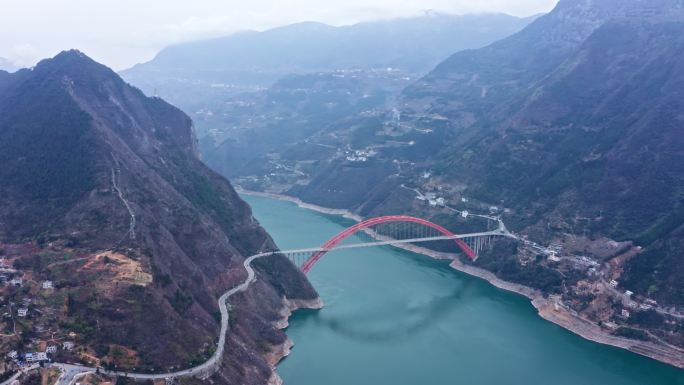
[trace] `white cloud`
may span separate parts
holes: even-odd
[[[104,63],[119,69],[150,58],[160,49],[167,45],[183,41],[219,36],[246,29],[260,30],[300,21],[318,21],[336,25],[348,24],[368,20],[416,15],[427,9],[451,13],[502,12],[523,16],[550,10],[557,0],[250,0],[143,0],[5,0],[0,18],[0,57],[7,57],[21,65],[31,65],[41,58],[50,56],[64,49],[78,48]]]
[[[14,65],[18,67],[24,67],[33,65],[35,61],[39,54],[39,50],[30,44],[18,44],[20,45],[15,45],[9,48],[7,59]]]

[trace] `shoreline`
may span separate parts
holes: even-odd
[[[626,350],[684,370],[684,349],[680,350],[667,345],[657,344],[650,341],[639,341],[613,335],[607,332],[595,323],[580,316],[571,311],[561,307],[557,309],[554,303],[544,296],[542,292],[527,286],[506,281],[499,278],[493,273],[487,270],[466,264],[455,258],[454,254],[441,253],[418,246],[407,244],[403,245],[392,245],[404,250],[427,256],[434,259],[445,260],[451,260],[450,267],[467,275],[481,279],[498,288],[528,298],[541,318],[573,333],[589,341]],[[279,194],[245,190],[241,188],[236,188],[237,193],[246,195],[261,197],[290,202],[296,204],[301,208],[328,215],[337,215],[360,222],[363,218],[346,209],[332,209],[304,202],[297,198]]]
[[[286,329],[289,325],[289,319],[295,311],[302,309],[322,309],[324,305],[321,297],[308,300],[291,300],[284,297],[283,304],[280,314],[281,318],[274,323],[275,327],[280,330]],[[273,370],[267,385],[283,385],[283,380],[277,372],[277,366],[282,360],[289,356],[295,343],[287,336],[286,339],[282,344],[273,346],[273,350],[266,354],[265,358]]]

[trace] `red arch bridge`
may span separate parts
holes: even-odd
[[[480,252],[494,240],[501,237],[514,237],[500,221],[497,230],[465,234],[456,234],[441,226],[421,218],[401,215],[395,215],[369,219],[351,226],[328,240],[325,244],[318,248],[280,251],[272,254],[284,254],[305,273],[310,272],[314,265],[327,253],[334,250],[373,247],[385,245],[392,245],[411,244],[450,240],[454,242],[457,249],[472,260],[476,260]],[[343,241],[358,233],[365,234],[370,238],[368,242],[348,244],[342,244]]]

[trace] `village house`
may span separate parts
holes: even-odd
[[[62,349],[66,350],[67,351],[71,351],[74,347],[74,343],[70,341],[67,341],[62,344]]]
[[[55,345],[51,345],[46,348],[46,353],[51,354],[53,354],[57,352],[57,346]]]
[[[17,278],[12,279],[10,283],[11,283],[11,285],[19,287],[23,285],[23,279],[21,277],[17,277]]]
[[[613,322],[612,322],[608,321],[610,322],[605,322],[601,325],[610,331],[614,331],[618,329],[619,327],[618,325]]]
[[[47,290],[48,289],[53,289],[53,282],[49,280],[45,280],[47,281],[43,281],[42,286],[42,288]]]
[[[30,363],[44,361],[48,360],[47,354],[44,352],[34,352],[32,353],[26,353],[25,357],[25,361]]]
[[[17,315],[20,317],[26,317],[28,313],[28,309],[26,308],[20,308],[19,310],[18,308]]]

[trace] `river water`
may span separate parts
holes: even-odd
[[[298,311],[291,319],[287,334],[296,343],[292,354],[279,365],[278,370],[286,385],[600,385],[684,385],[684,371],[623,350],[590,342],[540,318],[527,299],[498,289],[485,282],[449,268],[447,263],[388,247],[332,252],[314,267],[309,277],[325,303],[325,309],[318,311]],[[281,249],[317,247],[351,223],[347,220],[302,209],[291,203],[266,198],[244,196],[253,208],[255,216],[270,233]]]

